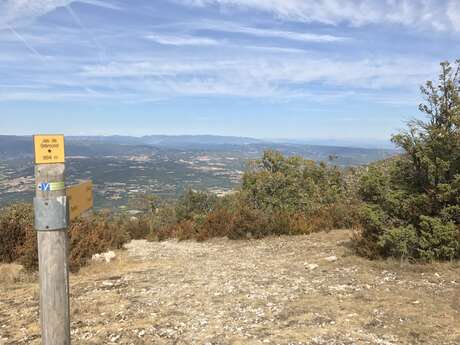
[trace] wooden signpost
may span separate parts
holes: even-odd
[[[65,186],[65,163],[64,135],[38,135],[34,137],[35,153],[35,168],[36,196],[34,200],[35,227],[37,231],[39,266],[40,296],[40,320],[43,345],[70,345],[69,279],[67,219],[67,204]]]
[[[39,264],[40,298],[40,320],[43,345],[70,345],[69,273],[68,258],[68,237],[67,230],[69,221],[77,217],[93,206],[92,189],[92,182],[87,182],[68,189],[65,188],[65,147],[63,135],[34,135],[36,196],[34,202],[35,228],[37,232]]]

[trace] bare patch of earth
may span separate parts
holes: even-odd
[[[404,344],[425,344],[448,345],[460,344],[460,265],[456,263],[425,265],[401,265],[393,261],[373,262],[354,256],[347,247],[350,236],[350,231],[335,231],[307,236],[273,238],[251,241],[232,241],[220,239],[202,243],[169,241],[158,243],[134,241],[127,245],[127,251],[118,253],[118,260],[109,264],[94,264],[71,278],[72,343],[77,344],[313,344],[318,345],[379,344],[383,345]],[[41,344],[38,321],[38,288],[35,282],[0,283],[0,344]]]

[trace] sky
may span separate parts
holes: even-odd
[[[417,107],[421,100],[419,88],[425,81],[437,79],[440,61],[460,59],[460,0],[0,0],[0,134],[63,133],[69,135],[86,135],[207,134],[318,140],[387,140],[411,119],[420,116]]]

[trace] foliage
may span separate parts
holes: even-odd
[[[124,231],[125,231],[129,238],[134,240],[145,239],[150,233],[150,217],[146,214],[139,214],[141,215],[128,217],[129,216],[123,216],[119,217],[118,223],[119,223],[118,227]]]
[[[75,271],[88,262],[94,254],[104,252],[110,249],[119,249],[130,238],[126,227],[123,226],[124,222],[123,218],[115,218],[106,213],[102,212],[83,218],[79,218],[71,224],[68,231],[70,248],[69,261],[71,270]],[[33,210],[31,205],[25,204],[14,204],[0,210],[0,261],[5,262],[19,261],[27,270],[36,270],[38,266],[37,234],[33,225]]]
[[[120,219],[112,219],[109,214],[101,212],[87,218],[81,217],[72,223],[69,230],[70,250],[70,267],[72,271],[76,271],[87,263],[94,254],[105,252],[110,249],[121,249],[124,244],[130,239],[129,234],[123,226]]]
[[[296,229],[302,233],[337,228],[352,227],[357,223],[357,207],[358,201],[348,178],[353,175],[353,171],[345,172],[334,166],[328,165],[323,162],[319,163],[299,157],[285,157],[279,153],[267,150],[261,160],[255,162],[251,169],[246,172],[243,178],[242,192],[248,203],[252,208],[267,212],[303,220],[304,226]]]
[[[216,202],[217,197],[212,194],[200,191],[195,191],[189,188],[181,197],[176,204],[175,210],[177,219],[180,221],[185,220],[193,220],[194,218],[212,211],[213,208]]]
[[[170,204],[159,208],[152,216],[152,232],[149,239],[158,240],[169,238],[205,240],[214,237],[227,237],[231,239],[256,238],[272,235],[289,235],[302,234],[341,227],[353,227],[357,221],[358,203],[354,193],[349,190],[344,172],[336,167],[303,159],[299,157],[286,157],[277,152],[267,151],[260,160],[252,162],[252,166],[245,172],[240,190],[231,195],[220,198],[204,192],[189,190],[181,197],[175,206]]]
[[[280,210],[290,212],[299,212],[310,214],[322,207],[336,202],[345,191],[345,184],[341,172],[336,167],[304,159],[300,157],[285,157],[280,153],[272,151],[266,151],[261,159],[254,163],[252,168],[244,174],[242,188],[250,205],[254,208],[269,211]]]
[[[390,256],[428,260],[440,259],[445,260],[460,257],[460,98],[459,94],[460,84],[460,60],[453,66],[446,62],[441,64],[441,72],[438,84],[429,81],[421,89],[426,101],[418,107],[427,117],[427,121],[417,120],[411,121],[408,125],[408,129],[394,136],[392,141],[405,152],[400,157],[372,166],[361,179],[359,192],[366,204],[361,213],[363,229],[358,245],[358,250],[364,254],[372,256]]]
[[[9,263],[19,259],[24,256],[26,249],[30,247],[36,235],[33,229],[33,215],[32,206],[28,204],[15,204],[1,209],[0,210],[0,261]]]

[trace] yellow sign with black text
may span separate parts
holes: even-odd
[[[73,220],[80,216],[83,213],[93,207],[93,186],[92,181],[89,181],[73,186],[68,187],[66,192],[67,196],[67,200],[69,204],[69,219]]]
[[[45,164],[64,163],[65,159],[64,136],[62,135],[34,135],[35,159],[35,164]]]

